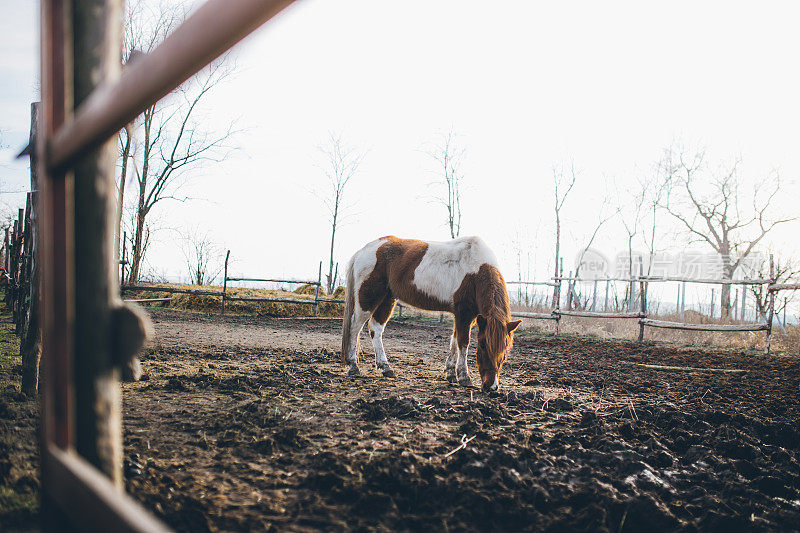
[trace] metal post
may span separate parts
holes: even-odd
[[[604,302],[603,311],[607,311],[608,305],[609,290],[610,284],[610,280],[606,280]]]
[[[317,284],[315,291],[315,295],[314,314],[315,318],[318,314],[319,294],[321,283],[321,278],[322,260],[319,263]]]
[[[775,291],[769,291],[770,285],[767,286],[768,295],[767,329],[765,347],[766,356],[770,354],[772,330],[772,326],[774,310],[774,305]],[[774,260],[772,254],[770,254],[770,284],[776,283],[775,274]]]
[[[594,281],[592,302],[591,309],[593,311],[594,311],[596,306],[597,294],[598,281],[596,278]]]
[[[737,288],[735,292],[732,317],[735,319],[738,315],[739,297],[739,288]]]
[[[221,314],[225,314],[225,307],[227,286],[228,276],[228,263],[230,254],[230,250],[227,250],[224,265],[224,275],[222,297],[222,305]]]
[[[680,312],[681,300],[681,287],[682,286],[678,285],[677,295],[676,306],[676,314]]]

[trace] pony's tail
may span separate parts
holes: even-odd
[[[345,307],[343,321],[341,359],[344,364],[348,363],[347,358],[352,336],[352,321],[354,313],[355,301],[355,287],[353,267],[353,260],[351,259],[348,263],[346,275],[346,288]],[[358,340],[356,346],[356,358],[358,353]]]

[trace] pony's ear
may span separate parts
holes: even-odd
[[[521,324],[522,320],[518,320],[514,321],[511,321],[507,323],[508,334],[512,332]]]
[[[480,331],[486,328],[487,324],[487,320],[483,316],[479,314],[477,317],[477,323],[479,327]]]

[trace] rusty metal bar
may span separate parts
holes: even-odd
[[[292,3],[295,0],[209,0],[204,4],[154,50],[126,68],[118,82],[98,88],[77,110],[74,119],[58,130],[47,148],[47,163],[52,168],[65,168],[82,153],[98,146],[122,128],[152,104],[173,90],[209,63]]]
[[[138,533],[158,533],[171,531],[149,513],[145,512],[135,501],[129,498],[105,476],[78,455],[51,445],[45,449],[42,458],[43,467],[49,472],[48,483],[43,487],[51,498],[58,502],[77,531],[106,531]]]

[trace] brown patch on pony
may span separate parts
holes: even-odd
[[[362,284],[358,292],[358,300],[362,309],[375,312],[387,298],[391,300],[399,299],[413,306],[428,310],[439,311],[453,311],[450,302],[443,302],[417,289],[413,282],[416,269],[419,265],[428,248],[427,242],[411,239],[402,239],[392,236],[382,237],[388,241],[379,247],[376,253],[376,264],[372,272]],[[392,300],[392,309],[395,304]]]

